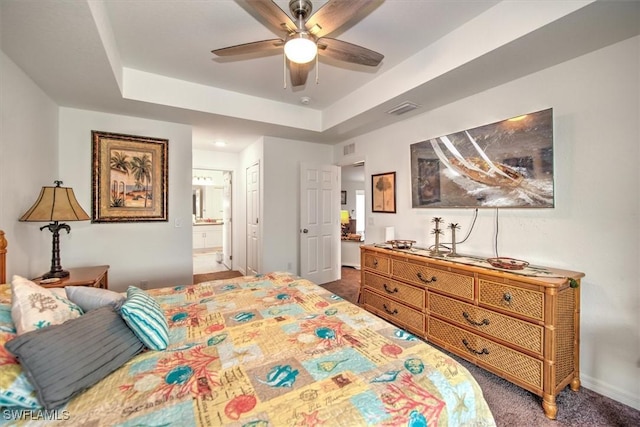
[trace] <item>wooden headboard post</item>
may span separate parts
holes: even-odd
[[[6,283],[6,256],[7,240],[6,242],[4,231],[0,230],[0,284]]]

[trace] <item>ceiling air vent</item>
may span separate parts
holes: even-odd
[[[355,153],[355,143],[350,143],[352,144],[345,145],[343,148],[343,155],[347,155]]]
[[[387,114],[397,115],[401,115],[408,112],[418,108],[419,107],[421,107],[419,105],[411,102],[405,102],[387,111]]]

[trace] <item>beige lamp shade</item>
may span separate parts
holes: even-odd
[[[60,186],[57,181],[57,187],[42,187],[39,197],[34,204],[20,219],[20,221],[42,222],[61,221],[75,221],[90,220],[89,216],[82,208],[76,199],[72,188]]]

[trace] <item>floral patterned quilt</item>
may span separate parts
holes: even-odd
[[[148,351],[138,356],[66,405],[64,425],[154,426],[167,425],[194,426],[346,426],[371,425],[406,426],[488,426],[496,424],[478,385],[466,369],[451,358],[423,341],[308,281],[286,273],[274,273],[147,291],[161,304],[170,325],[170,346],[165,352]]]

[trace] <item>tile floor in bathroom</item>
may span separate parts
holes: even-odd
[[[215,249],[209,250],[205,252],[201,251],[193,251],[193,274],[200,274],[223,271],[228,271],[228,268],[222,263],[218,263],[216,260],[216,253],[221,252],[221,248],[219,249]]]

